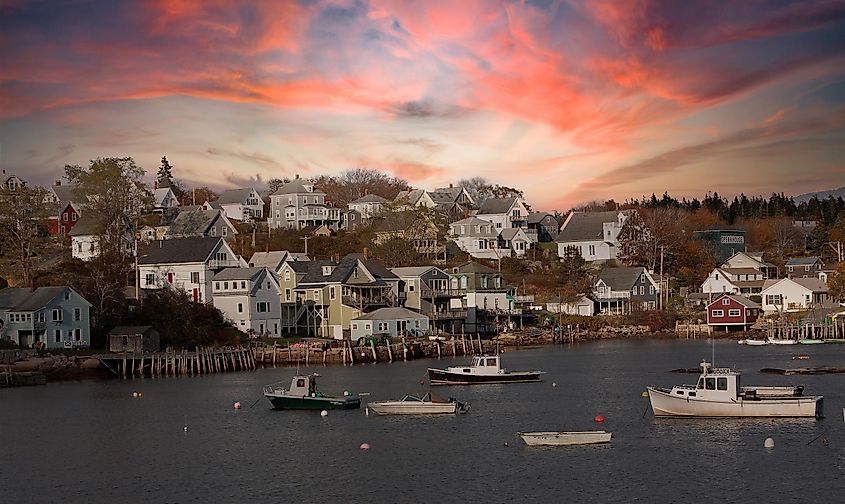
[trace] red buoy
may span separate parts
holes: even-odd
[[[605,421],[605,417],[602,415],[597,415],[594,419],[594,421],[600,423]]]

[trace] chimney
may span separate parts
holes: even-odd
[[[453,188],[453,184],[451,182],[449,185],[449,188]]]
[[[300,178],[299,174],[297,174],[295,175],[295,179],[299,180],[298,179]]]
[[[61,180],[55,180],[55,184],[53,185],[57,186],[61,186]]]
[[[368,259],[368,248],[366,247],[363,248],[363,253],[364,259]]]

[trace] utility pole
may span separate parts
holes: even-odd
[[[134,234],[134,249],[133,253],[134,257],[135,277],[135,298],[140,306],[141,301],[140,294],[140,277],[139,264],[138,253],[139,231],[137,231],[137,223],[136,226],[136,230]]]
[[[308,253],[308,240],[311,238],[307,236],[305,237],[299,238],[304,241],[304,253],[307,257]]]
[[[660,266],[659,299],[659,309],[663,311],[664,281],[663,275],[664,257],[664,247],[665,246],[661,245]]]

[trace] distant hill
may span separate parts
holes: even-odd
[[[794,197],[794,201],[797,203],[808,201],[815,196],[819,199],[825,199],[832,195],[835,198],[841,197],[845,200],[845,186],[832,190],[821,191],[802,194]]]

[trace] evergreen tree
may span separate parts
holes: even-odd
[[[157,181],[161,182],[165,180],[169,181],[173,177],[172,172],[172,166],[167,159],[165,155],[161,159],[161,164],[158,171],[157,176]]]

